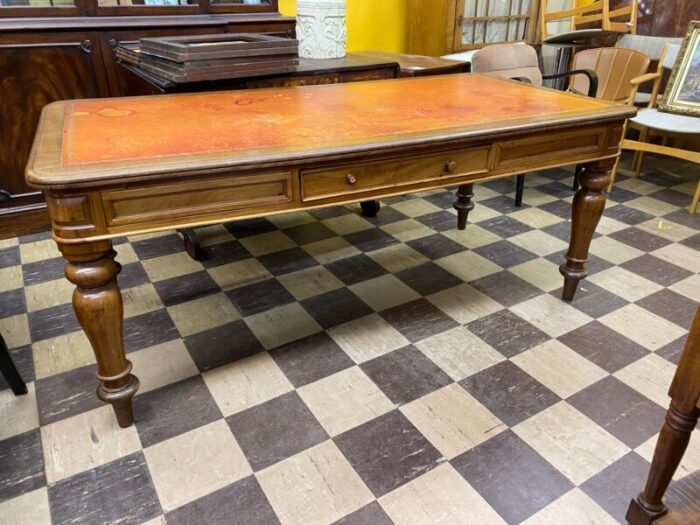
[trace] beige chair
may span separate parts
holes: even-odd
[[[700,118],[692,116],[661,112],[656,108],[663,71],[672,69],[680,49],[679,44],[665,44],[660,56],[659,67],[656,72],[641,76],[632,81],[635,96],[639,85],[653,80],[653,86],[646,109],[642,109],[635,118],[629,120],[627,126],[638,129],[640,133],[639,140],[622,139],[622,150],[632,150],[636,152],[632,164],[632,170],[636,178],[640,175],[645,152],[653,153],[672,157],[700,164],[700,152],[677,147],[671,147],[666,144],[668,140],[684,141],[700,138]],[[700,200],[700,179],[689,207],[690,214],[696,213],[698,204]],[[652,135],[657,135],[663,137],[663,143],[659,145],[647,142]],[[611,191],[619,163],[619,158],[612,172],[612,178],[607,191]],[[634,104],[634,94],[627,103]]]
[[[598,0],[586,5],[555,12],[548,12],[548,0],[540,0],[540,26],[542,43],[573,43],[616,34],[636,33],[637,19],[637,0],[627,0],[627,5],[610,10],[610,0]],[[549,32],[547,24],[569,19],[569,30],[554,34]]]

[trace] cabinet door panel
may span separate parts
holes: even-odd
[[[94,60],[99,53],[99,45],[95,38],[82,34],[63,42],[7,43],[0,42],[0,119],[2,126],[0,133],[0,188],[19,198],[18,194],[33,192],[24,182],[24,171],[41,110],[46,104],[59,100],[96,97],[100,96],[102,71],[98,69],[99,63]]]

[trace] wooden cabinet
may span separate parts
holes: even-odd
[[[24,171],[41,111],[46,104],[59,100],[125,95],[122,79],[123,69],[117,63],[113,50],[119,42],[134,41],[150,36],[221,33],[226,32],[266,32],[280,34],[293,34],[295,20],[273,12],[182,16],[172,15],[149,16],[32,18],[0,18],[0,152],[0,238],[32,233],[49,227],[43,195],[25,184]],[[0,17],[6,12],[0,8]]]
[[[490,43],[515,42],[519,41],[534,42],[536,37],[539,0],[407,0],[407,22],[406,48],[408,53],[433,56],[438,56],[478,48]]]

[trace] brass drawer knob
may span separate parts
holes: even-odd
[[[450,173],[454,172],[457,168],[457,162],[452,160],[448,160],[444,162],[444,171]]]
[[[351,185],[356,183],[357,181],[356,177],[352,174],[347,174],[346,177],[346,182]]]

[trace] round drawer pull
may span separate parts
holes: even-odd
[[[444,162],[444,171],[451,173],[457,170],[457,162],[452,160],[448,160]]]
[[[356,183],[357,181],[356,177],[352,174],[348,174],[347,176],[346,174],[346,182],[351,185]]]

